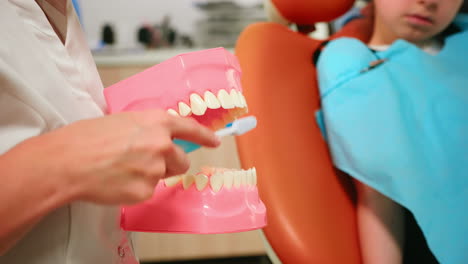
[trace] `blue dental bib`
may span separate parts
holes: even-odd
[[[396,41],[388,50],[374,53],[363,43],[355,39],[343,38],[330,42],[321,54],[318,63],[318,75],[322,100],[322,109],[318,117],[332,153],[335,166],[360,181],[374,188],[410,210],[419,224],[434,255],[443,264],[468,263],[468,17],[459,16],[455,22],[463,30],[447,38],[441,51],[434,56],[403,40]]]

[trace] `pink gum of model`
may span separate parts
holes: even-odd
[[[150,109],[155,107],[166,110],[171,109],[178,111],[178,103],[183,102],[190,107],[190,95],[194,92],[203,98],[205,91],[210,91],[216,96],[221,89],[225,89],[228,93],[233,89],[239,92],[242,92],[240,78],[241,72],[239,64],[235,56],[223,48],[214,48],[182,54],[167,60],[127,79],[106,88],[104,93],[108,104],[108,113],[114,113],[124,111]],[[220,108],[215,110],[208,110],[203,117],[193,116],[196,120],[205,125],[211,125],[210,121],[217,120],[222,120],[222,115],[226,113],[228,110]],[[131,92],[129,89],[135,89]]]
[[[229,189],[223,187],[220,191],[215,192],[208,186],[201,191],[197,190],[194,184],[188,189],[184,189],[181,184],[171,187],[166,187],[164,182],[160,181],[157,186],[153,196],[150,200],[136,206],[124,207],[122,211],[121,225],[123,229],[127,230],[147,232],[197,233],[205,234],[237,232],[252,230],[261,228],[266,225],[266,208],[259,198],[257,186],[235,188]]]
[[[156,187],[153,197],[148,201],[135,205],[122,208],[121,221],[121,227],[125,230],[145,232],[198,233],[224,233],[245,231],[262,228],[266,225],[266,209],[259,197],[257,187],[253,186],[228,189],[224,187],[218,192],[214,192],[210,186],[206,186],[202,191],[198,191],[193,184],[189,189],[184,189],[180,184],[167,188],[162,180]],[[179,102],[183,102],[190,106],[189,98],[192,93],[196,93],[203,97],[204,91],[210,91],[216,95],[220,89],[242,91],[240,83],[240,68],[236,57],[221,47],[178,55],[105,89],[104,93],[110,114],[125,111],[134,111],[152,109],[173,109],[177,111]],[[214,111],[207,111],[205,115],[196,117],[197,121],[203,124],[207,124],[216,119],[220,119],[227,110],[221,108]]]

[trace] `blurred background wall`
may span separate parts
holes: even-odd
[[[213,47],[218,46],[233,47],[237,36],[245,26],[253,22],[264,20],[265,16],[261,0],[164,0],[135,0],[131,1],[125,0],[74,0],[79,7],[81,20],[91,47],[96,50],[102,46],[102,32],[105,25],[111,25],[114,35],[114,46],[118,49],[135,49],[141,46],[138,40],[138,32],[143,27],[150,27],[157,39],[153,46],[165,47],[170,44],[176,46],[190,46],[185,42],[192,42],[192,46],[205,47]],[[172,32],[173,43],[165,43],[161,39],[168,29]]]

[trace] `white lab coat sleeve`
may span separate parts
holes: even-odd
[[[46,122],[41,116],[38,111],[34,109],[30,101],[31,96],[21,92],[27,90],[20,88],[25,85],[17,75],[5,62],[0,59],[0,152],[2,154],[19,143],[31,137],[36,136],[48,130]]]

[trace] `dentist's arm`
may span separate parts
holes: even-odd
[[[136,113],[125,113],[94,119],[80,121],[48,133],[24,141],[0,156],[0,220],[0,256],[10,248],[36,224],[44,216],[55,209],[77,200],[112,205],[137,203],[151,197],[155,186],[160,179],[185,172],[189,167],[189,160],[183,150],[171,141],[175,137],[209,147],[219,146],[219,140],[213,132],[191,119],[172,116],[163,111],[148,111]]]

